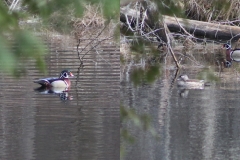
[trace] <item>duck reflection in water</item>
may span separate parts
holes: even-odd
[[[177,84],[179,91],[179,95],[184,98],[186,98],[188,95],[190,89],[204,89],[205,84],[204,80],[193,79],[189,79],[187,75],[183,74],[185,75],[180,75],[178,79],[177,80]]]
[[[63,70],[60,74],[60,76],[59,77],[55,77],[39,79],[34,81],[34,83],[37,83],[41,85],[41,87],[34,90],[44,94],[55,94],[59,95],[60,99],[63,100],[72,100],[72,97],[68,95],[68,91],[70,90],[71,83],[69,78],[75,76],[70,72],[72,71],[67,70]]]
[[[60,97],[60,100],[65,101],[69,100],[73,100],[73,97],[69,95],[69,92],[70,88],[66,87],[67,88],[62,87],[64,88],[58,87],[52,87],[48,88],[50,87],[41,86],[41,87],[34,89],[35,91],[40,93],[42,94],[57,95]]]

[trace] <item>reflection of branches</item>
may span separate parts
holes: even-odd
[[[106,29],[107,25],[105,25],[101,31],[94,37],[96,38],[90,39],[87,40],[91,40],[80,50],[79,51],[80,44],[82,41],[83,40],[79,38],[78,41],[77,47],[77,51],[78,57],[80,61],[80,64],[78,68],[77,77],[76,84],[76,86],[79,80],[80,70],[84,67],[83,62],[83,60],[85,56],[86,55],[91,51],[94,49],[96,50],[96,47],[102,42],[106,40],[108,40],[112,38],[113,37],[108,37],[100,40],[98,39],[101,34],[102,34],[105,29]],[[80,54],[84,51],[85,51],[88,46],[90,46],[91,44],[92,46],[89,48],[91,49],[89,49],[85,52],[86,53],[82,55],[82,58]],[[98,41],[93,45],[92,44],[95,42],[93,41]]]
[[[167,34],[166,38],[167,36],[167,45],[172,56],[177,67],[178,68],[180,68],[180,66],[179,62],[178,62],[176,57],[170,44],[170,40],[166,30],[167,27],[165,22],[164,24],[164,27],[165,31],[164,29],[166,36]]]
[[[194,63],[199,66],[203,66],[194,59],[191,59],[189,56],[179,53],[180,55],[186,57],[187,58]],[[194,57],[193,56],[193,58],[194,58]]]
[[[180,69],[177,69],[175,72],[174,77],[171,83],[171,87],[172,89],[177,79],[180,72]]]
[[[99,55],[102,60],[104,60],[104,61],[112,66],[110,63],[109,63],[101,56],[96,48],[96,45],[91,47],[96,50],[94,51]]]
[[[96,46],[97,46],[102,42],[106,40],[112,39],[111,38],[111,37],[107,38],[101,40],[96,43],[96,45],[92,46],[91,49],[90,49],[83,55],[81,59],[83,60],[84,56],[92,50],[96,48]]]
[[[107,26],[106,24],[104,27],[98,34],[95,38],[96,39],[92,39],[79,53],[79,48],[81,40],[81,39],[78,40],[77,49],[79,59],[81,64],[80,65],[80,66],[83,65],[83,59],[84,57],[91,49],[87,52],[81,57],[80,58],[80,53],[84,50],[91,44],[100,36]],[[101,41],[98,43],[99,44]]]

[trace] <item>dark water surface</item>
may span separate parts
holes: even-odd
[[[137,114],[147,114],[151,117],[152,123],[152,128],[156,131],[157,137],[149,131],[144,131],[135,125],[130,121],[123,124],[123,128],[128,130],[129,134],[135,139],[134,143],[130,143],[124,139],[123,140],[125,151],[125,155],[123,159],[130,160],[168,160],[210,160],[217,159],[221,160],[230,159],[240,159],[240,80],[238,74],[233,74],[227,78],[222,77],[220,83],[214,83],[203,90],[187,90],[185,97],[181,97],[178,89],[175,83],[171,83],[174,78],[175,71],[169,69],[165,69],[160,77],[152,84],[143,83],[140,85],[136,86],[130,81],[129,74],[130,69],[125,69],[121,77],[121,97],[122,105],[128,108],[134,108]],[[189,77],[196,78],[197,72],[185,69],[183,73],[188,73]],[[224,75],[233,68],[225,70]]]
[[[119,136],[119,101],[119,80],[120,76],[119,53],[119,47],[113,45],[106,42],[98,45],[96,49],[88,53],[84,59],[84,68],[81,68],[78,74],[79,61],[76,50],[76,43],[73,39],[64,37],[57,37],[52,39],[49,46],[51,50],[51,54],[47,55],[46,60],[48,67],[48,75],[44,76],[35,69],[34,62],[30,61],[26,76],[19,79],[15,79],[2,73],[1,74],[0,83],[1,87],[0,98],[0,159],[25,160],[36,159],[43,160],[54,159],[59,160],[80,159],[84,160],[103,159],[119,159]],[[64,68],[69,68],[75,76],[71,81],[72,85],[68,94],[71,100],[61,100],[58,94],[45,94],[34,91],[39,85],[32,83],[34,79],[38,78],[59,76],[59,74]],[[84,47],[83,43],[80,48]]]

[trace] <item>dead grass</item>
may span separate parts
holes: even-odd
[[[74,35],[76,39],[88,40],[96,38],[96,35],[99,40],[103,39],[111,39],[111,41],[113,41],[113,37],[115,34],[117,27],[117,23],[113,21],[110,21],[110,23],[106,23],[106,19],[104,18],[101,4],[85,4],[84,7],[85,7],[83,17],[79,18],[75,18],[71,21],[73,21],[73,28],[72,35]]]
[[[105,20],[103,16],[100,4],[97,5],[87,4],[83,7],[85,7],[84,13],[82,18],[78,18],[74,20],[74,24],[72,25],[76,28],[85,27],[95,27],[104,26]]]
[[[96,35],[105,27],[105,23],[106,21],[103,16],[102,12],[102,8],[99,3],[98,5],[86,4],[85,6],[84,4],[85,10],[83,16],[84,17],[73,19],[73,25],[74,29],[72,33],[76,38],[77,39],[81,38],[82,39],[93,38],[95,34]],[[113,34],[113,29],[109,29],[108,27],[108,35],[107,32],[102,34],[106,37],[111,34]],[[112,28],[114,28],[113,26]]]
[[[240,12],[239,7],[240,9],[240,1],[238,0],[214,0],[210,2],[209,0],[183,0],[184,7],[188,18],[198,20],[211,22],[214,21],[234,21],[239,19]]]

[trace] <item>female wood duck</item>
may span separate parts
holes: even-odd
[[[36,80],[35,79],[34,83],[37,83],[45,87],[70,87],[71,83],[69,79],[69,77],[73,77],[74,75],[68,70],[64,70],[59,74],[61,75],[57,78],[58,77],[48,78],[47,78]]]
[[[204,89],[204,80],[193,79],[189,79],[187,75],[183,74],[185,75],[180,75],[178,79],[177,78],[177,83],[178,87],[180,87],[188,89]]]

